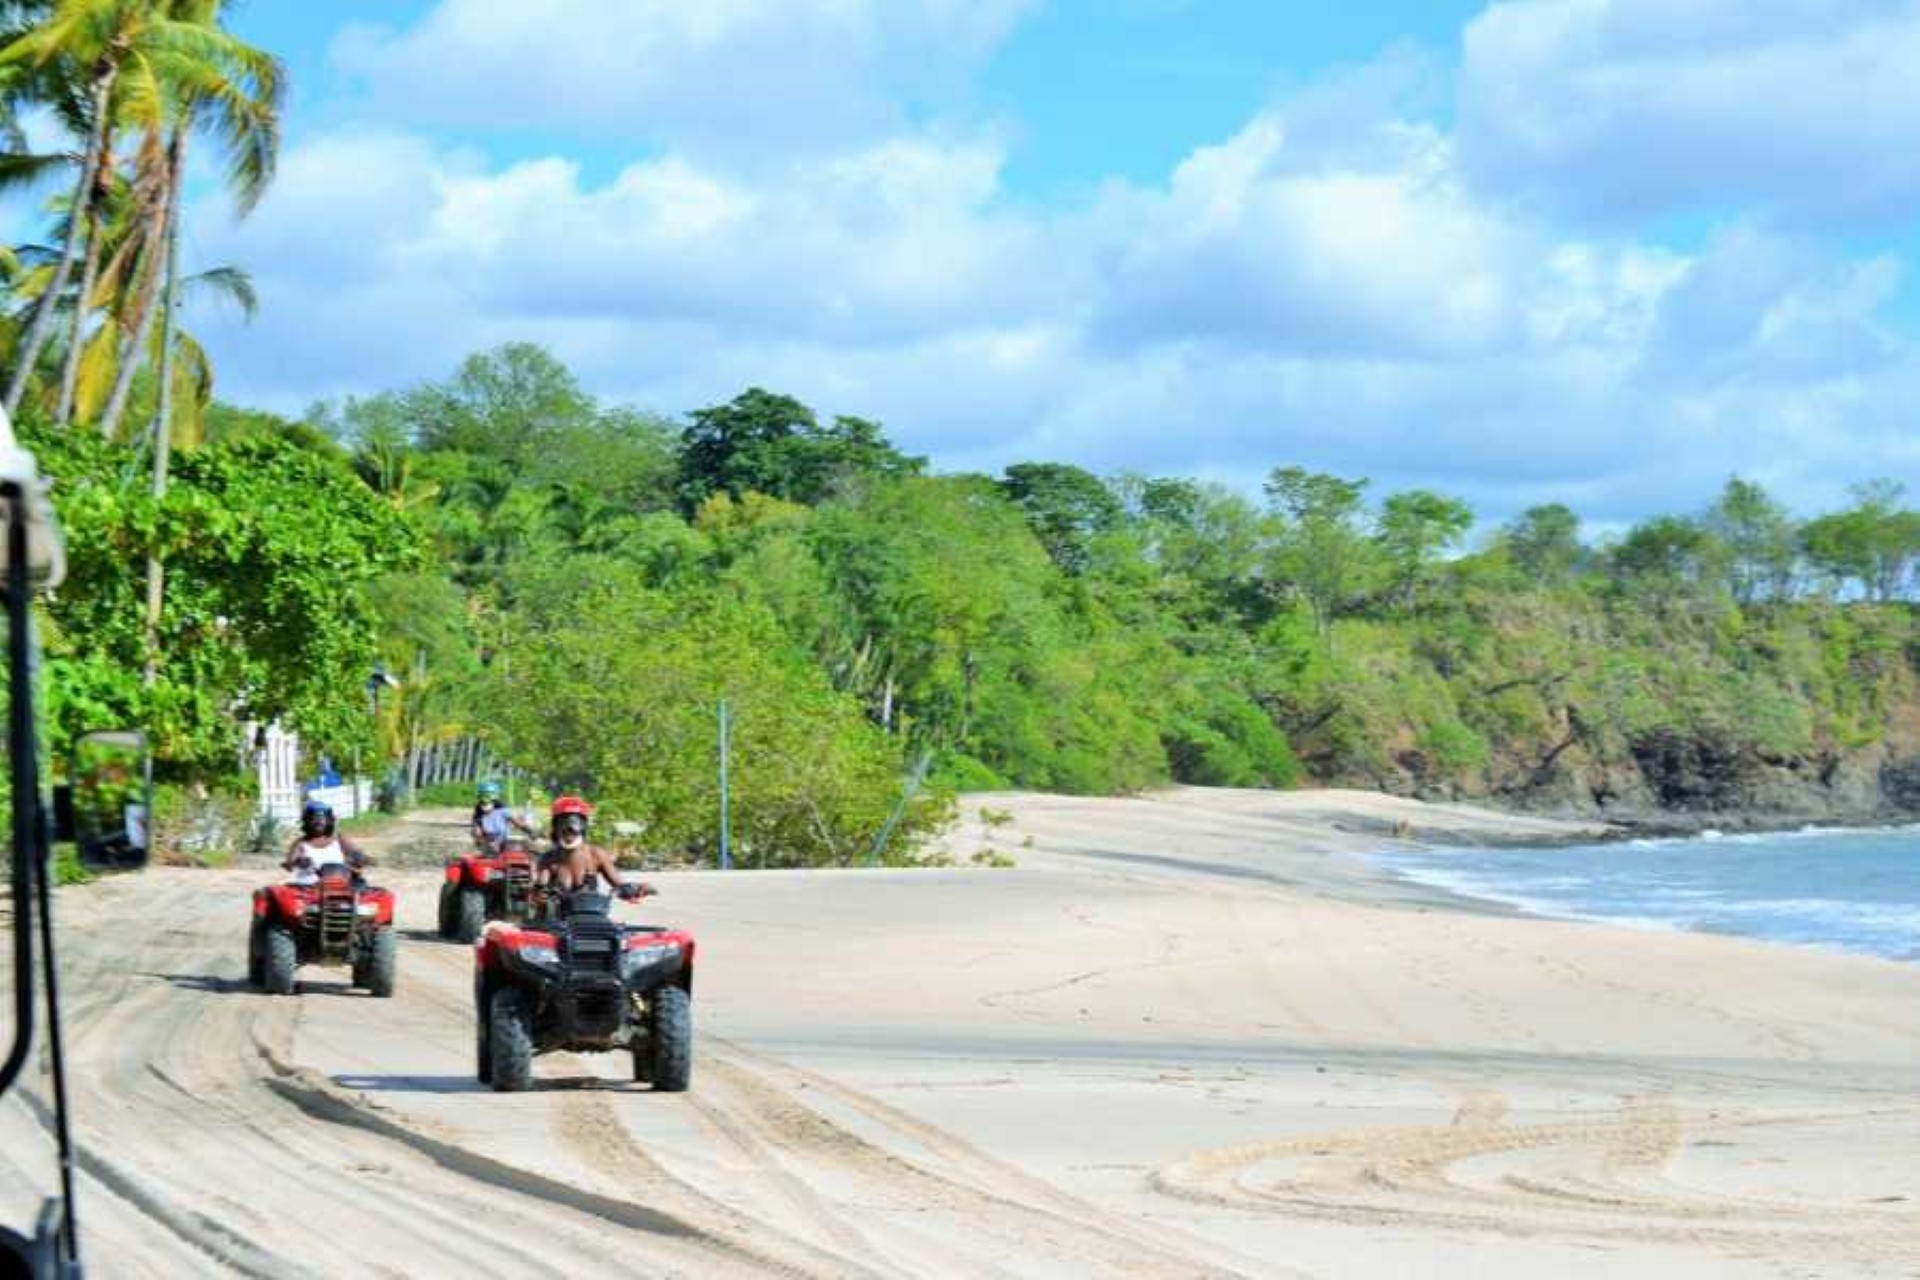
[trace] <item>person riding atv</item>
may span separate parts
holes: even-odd
[[[516,829],[528,837],[537,837],[537,830],[523,821],[503,804],[502,789],[497,782],[487,781],[479,785],[471,823],[471,831],[476,844],[488,855],[497,855],[510,839]]]
[[[336,834],[336,818],[333,809],[323,802],[310,800],[303,807],[301,815],[301,836],[292,842],[282,868],[292,873],[290,883],[304,885],[316,884],[324,867],[337,864],[347,866],[358,883],[363,868],[373,863],[373,859],[348,838]]]
[[[302,836],[294,841],[282,866],[292,874],[288,883],[260,888],[253,893],[248,946],[248,979],[272,995],[292,995],[296,989],[296,972],[302,965],[315,964],[351,968],[351,983],[377,997],[391,997],[396,986],[397,936],[394,927],[395,900],[392,891],[367,885],[360,872],[374,860],[350,841],[335,834],[335,816],[329,805],[311,800],[301,810]]]
[[[610,898],[597,887],[606,880],[628,902],[657,892],[649,883],[624,881],[610,854],[585,840],[592,808],[576,796],[562,796],[552,807],[553,848],[540,860],[536,915],[525,923],[493,922],[486,926],[475,949],[477,1079],[503,1093],[531,1088],[536,1054],[629,1051],[634,1079],[664,1093],[688,1089],[692,1062],[692,982],[696,945],[690,933],[654,925],[625,924],[612,918]]]
[[[584,799],[569,795],[557,798],[551,810],[550,831],[552,846],[541,858],[536,879],[548,898],[554,898],[594,886],[597,879],[604,879],[618,897],[628,901],[654,895],[658,890],[644,882],[625,882],[610,852],[586,842],[592,808]]]

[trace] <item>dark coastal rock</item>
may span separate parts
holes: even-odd
[[[1563,744],[1544,758],[1498,760],[1476,776],[1447,775],[1416,751],[1398,753],[1394,769],[1362,783],[1422,799],[1487,803],[1568,820],[1599,819],[1649,833],[1684,833],[1709,828],[1732,830],[1816,824],[1872,823],[1920,818],[1920,741],[1879,742],[1847,750],[1827,748],[1804,754],[1771,755],[1737,748],[1711,736],[1658,731],[1610,755],[1597,754],[1582,743]]]
[[[1920,814],[1920,756],[1901,760],[1889,761],[1881,766],[1878,776],[1880,793],[1890,808],[1909,814]]]

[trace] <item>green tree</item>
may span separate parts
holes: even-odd
[[[711,592],[671,595],[648,588],[629,565],[576,559],[531,569],[515,593],[534,604],[515,621],[506,652],[491,668],[502,676],[487,697],[510,751],[559,785],[584,787],[607,813],[645,823],[645,841],[652,849],[709,855],[715,846],[718,813],[716,705],[723,696],[731,703],[734,856],[748,866],[847,865],[865,854],[901,791],[900,759],[892,742],[783,637],[770,614],[749,603]],[[893,859],[944,812],[937,795],[911,806]]]
[[[62,65],[88,85],[85,103],[67,114],[86,137],[61,249],[18,346],[4,401],[9,412],[16,412],[51,331],[56,309],[67,304],[66,285],[83,245],[88,247],[72,337],[60,380],[59,417],[64,422],[76,399],[83,322],[95,302],[95,279],[102,257],[97,228],[105,194],[113,189],[107,176],[116,129],[123,123],[139,129],[147,142],[136,151],[139,172],[146,175],[144,207],[168,212],[137,220],[150,240],[144,253],[150,275],[169,254],[157,242],[177,240],[179,196],[185,173],[185,135],[198,121],[214,128],[228,152],[230,185],[243,210],[251,208],[270,180],[277,151],[281,71],[276,60],[230,35],[221,26],[222,0],[65,0],[46,11],[43,20],[0,51],[0,68],[29,65],[43,75]],[[162,348],[161,402],[169,401],[171,366]],[[169,127],[173,133],[162,164],[159,140]],[[180,279],[175,269],[167,292],[177,300]]]
[[[754,387],[727,403],[694,411],[681,437],[679,492],[682,510],[690,515],[713,494],[723,492],[735,497],[752,491],[812,506],[825,501],[845,482],[857,476],[888,477],[919,474],[925,460],[900,454],[887,440],[877,424],[862,418],[840,417],[824,428],[812,410],[796,399]]]
[[[1288,466],[1271,471],[1265,486],[1270,502],[1286,520],[1275,547],[1274,560],[1277,578],[1292,584],[1311,612],[1317,631],[1325,643],[1330,643],[1334,618],[1363,588],[1375,568],[1372,550],[1363,526],[1365,480],[1354,481]]]
[[[89,226],[100,170],[107,160],[114,86],[125,58],[135,46],[134,34],[151,30],[152,4],[142,0],[89,0],[59,5],[42,15],[43,20],[0,50],[0,69],[31,68],[43,81],[56,76],[85,87],[77,122],[85,135],[70,206],[71,214],[49,280],[33,305],[27,326],[17,345],[3,403],[9,417],[17,414],[45,342],[52,336],[52,323]]]
[[[1429,580],[1439,556],[1458,545],[1474,523],[1472,511],[1464,502],[1423,490],[1413,490],[1389,496],[1382,505],[1374,541],[1388,570],[1390,590],[1408,612],[1417,607],[1420,588]]]
[[[379,758],[417,760],[422,746],[490,727],[481,683],[480,636],[474,605],[448,578],[426,570],[385,575],[368,584],[366,596],[379,631],[380,655],[388,669],[400,675],[400,685],[383,701]]]
[[[600,409],[580,385],[575,375],[546,349],[532,343],[514,342],[466,358],[450,380],[421,387],[402,395],[395,409],[412,427],[419,444],[426,449],[464,453],[519,465],[537,460],[557,440],[596,421]],[[385,412],[383,405],[362,412]]]
[[[69,579],[47,606],[49,683],[55,750],[74,733],[118,723],[141,725],[153,734],[157,756],[174,775],[224,776],[234,768],[238,719],[283,717],[321,750],[365,742],[367,723],[361,684],[376,655],[376,630],[364,593],[383,574],[419,565],[422,543],[410,523],[371,494],[340,459],[272,436],[210,446],[181,456],[172,487],[160,500],[140,481],[140,451],[87,433],[27,427],[23,434],[50,477],[68,548]],[[159,654],[150,683],[140,679],[146,656],[140,565],[149,554],[166,554],[173,571],[153,650]]]
[[[1061,569],[1070,574],[1080,574],[1090,566],[1092,540],[1115,528],[1123,512],[1119,501],[1100,480],[1080,467],[1055,463],[1017,463],[1006,468],[1000,489],[1022,510],[1035,535]]]
[[[1867,598],[1881,602],[1898,598],[1910,587],[1916,562],[1920,560],[1920,513],[1899,506],[1905,493],[1901,485],[1883,481],[1854,487],[1855,506],[1808,521],[1801,532],[1801,544],[1811,565],[1832,584],[1841,589],[1853,582]]]
[[[196,419],[211,395],[211,378],[203,351],[187,347],[188,360],[176,364],[175,318],[180,299],[179,226],[186,176],[186,141],[195,127],[209,126],[218,134],[228,155],[228,182],[243,212],[256,202],[271,179],[277,158],[282,74],[277,60],[228,34],[220,25],[222,0],[74,0],[55,9],[53,22],[27,41],[42,39],[42,49],[98,62],[91,147],[104,145],[113,85],[120,76],[130,88],[128,111],[145,123],[150,138],[170,129],[165,172],[165,294],[158,362],[157,407],[152,424],[152,492],[156,501],[166,496],[173,434],[176,367],[184,368],[193,385],[187,398]],[[148,557],[146,623],[149,648],[145,666],[150,682],[161,659],[157,649],[164,590],[163,560],[157,553]],[[36,354],[30,329],[9,388],[9,405],[16,403]],[[54,301],[46,296],[36,312],[36,327]],[[75,196],[76,213],[88,203],[84,185]],[[90,181],[105,154],[83,167]],[[71,235],[62,260],[72,255]],[[137,351],[148,317],[134,342]]]
[[[1631,591],[1664,605],[1694,593],[1714,579],[1719,545],[1701,524],[1686,517],[1660,516],[1637,523],[1611,552],[1610,561],[1617,580]]]
[[[1795,525],[1784,507],[1758,485],[1735,476],[1729,479],[1719,499],[1708,511],[1704,527],[1726,548],[1729,568],[1729,586],[1736,601],[1745,606],[1760,600],[1780,601],[1791,597],[1797,552]]]
[[[1555,586],[1569,580],[1583,564],[1587,553],[1580,537],[1580,518],[1564,504],[1554,503],[1530,507],[1505,528],[1504,537],[1513,565],[1529,582],[1544,586]]]

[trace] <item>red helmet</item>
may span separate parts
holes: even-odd
[[[574,835],[584,840],[592,810],[591,806],[581,798],[573,796],[562,796],[555,801],[551,808],[550,836],[557,843],[566,835]]]

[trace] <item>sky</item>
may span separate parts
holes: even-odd
[[[245,222],[204,182],[189,212],[189,260],[250,269],[263,307],[251,324],[210,308],[190,321],[215,358],[224,399],[281,410],[446,376],[468,352],[522,338],[549,346],[601,397],[674,416],[759,385],[884,423],[898,444],[946,469],[994,470],[1021,459],[1214,479],[1254,493],[1270,468],[1294,465],[1463,496],[1489,521],[1557,500],[1604,524],[1705,507],[1732,473],[1760,481],[1801,512],[1832,508],[1870,476],[1920,485],[1920,75],[1920,0],[1377,0],[701,0],[249,0],[233,18],[240,33],[286,58],[293,86],[277,184]]]

